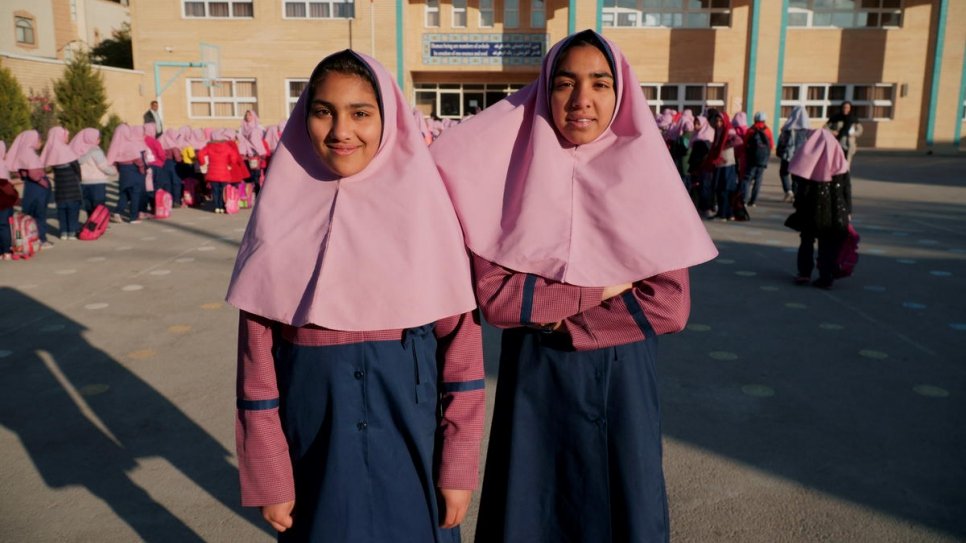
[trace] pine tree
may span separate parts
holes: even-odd
[[[113,138],[113,135],[116,129],[123,121],[119,116],[112,112],[105,123],[101,128],[101,146],[104,152],[106,153]]]
[[[61,78],[54,83],[54,91],[58,108],[57,116],[59,123],[73,135],[83,128],[101,126],[101,120],[108,111],[108,104],[102,75],[94,71],[88,54],[79,52],[69,61]]]
[[[58,124],[56,105],[49,88],[45,86],[40,93],[35,93],[31,88],[28,100],[30,107],[30,120],[31,128],[38,131],[42,139],[45,138],[50,128]]]
[[[133,60],[132,47],[129,23],[124,23],[120,28],[113,31],[111,38],[103,40],[91,50],[92,61],[98,64],[122,68],[133,69]]]
[[[0,64],[0,141],[4,141],[9,149],[13,140],[20,132],[30,129],[30,108],[26,97],[19,83],[14,77],[11,71]]]

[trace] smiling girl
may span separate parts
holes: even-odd
[[[239,330],[237,442],[243,506],[257,506],[283,541],[458,542],[458,529],[476,485],[484,409],[481,329],[472,312],[475,306],[468,261],[455,212],[402,94],[385,69],[373,59],[347,50],[324,59],[314,70],[283,135],[240,248],[227,300],[241,310]]]

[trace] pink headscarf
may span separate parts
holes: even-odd
[[[6,164],[5,158],[6,152],[6,145],[4,141],[0,141],[0,179],[6,180],[10,180],[10,175],[9,170]]]
[[[44,169],[44,164],[37,152],[40,145],[40,134],[35,130],[27,130],[19,134],[14,140],[5,159],[5,164],[10,171],[16,172],[22,169],[27,170],[40,169]]]
[[[266,139],[270,152],[274,152],[275,149],[280,141],[281,133],[278,125],[271,125],[266,131],[265,139]]]
[[[129,162],[143,158],[142,153],[148,150],[143,136],[144,132],[140,127],[135,128],[126,124],[120,124],[114,131],[111,143],[108,149],[107,158],[108,163]]]
[[[833,176],[845,173],[849,170],[849,164],[840,145],[833,134],[828,130],[824,128],[812,131],[807,139],[796,151],[789,164],[789,173],[811,181],[830,182]]]
[[[208,127],[204,128],[203,127],[203,131],[204,137],[206,141],[210,141],[214,132],[216,129]]]
[[[658,128],[662,130],[666,130],[670,128],[674,120],[675,112],[673,109],[667,108],[663,110],[663,111],[660,117],[657,121]]]
[[[161,145],[162,149],[166,150],[173,149],[179,149],[181,146],[178,141],[179,131],[173,128],[169,128],[164,130],[163,134],[158,139],[158,141]]]
[[[510,269],[576,285],[601,287],[620,284],[699,264],[718,254],[686,192],[629,63],[615,45],[597,34],[586,30],[555,45],[543,61],[539,79],[460,126],[449,129],[430,147],[460,217],[468,247],[477,255]],[[594,142],[574,147],[563,147],[549,111],[549,90],[553,66],[563,46],[576,36],[599,40],[610,51],[616,73],[617,107],[610,125]],[[473,154],[466,149],[486,149]]]
[[[140,126],[143,131],[144,137],[150,137],[154,138],[156,134],[156,123],[146,123]]]
[[[206,129],[196,128],[191,129],[191,134],[187,142],[196,150],[203,148],[208,143],[209,134]]]
[[[71,149],[69,142],[69,133],[65,128],[58,126],[54,126],[49,129],[43,150],[40,157],[45,167],[50,167],[68,164],[78,159],[79,155]]]
[[[84,128],[77,133],[70,142],[71,149],[80,157],[90,152],[93,148],[97,146],[100,139],[100,130],[93,128]]]
[[[254,111],[250,110],[245,113],[251,113],[252,117],[252,121],[242,121],[240,129],[239,145],[240,151],[244,146],[244,151],[241,153],[245,156],[252,155],[265,156],[268,152],[263,141],[264,134],[264,130],[259,123],[259,119],[257,115]]]
[[[476,306],[471,281],[469,263],[454,210],[428,150],[415,125],[406,99],[385,68],[366,55],[354,53],[373,70],[382,102],[383,135],[375,156],[361,173],[341,179],[327,169],[315,151],[304,122],[310,97],[306,87],[291,114],[296,122],[284,132],[240,247],[226,300],[242,310],[295,326],[310,324],[347,331],[409,328],[468,311]]]

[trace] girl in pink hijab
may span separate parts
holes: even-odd
[[[6,144],[0,140],[0,260],[11,260],[12,240],[9,224],[9,220],[14,211],[14,207],[20,199],[19,194],[16,189],[10,182],[11,176],[5,162],[6,150]]]
[[[107,155],[107,162],[113,164],[118,171],[119,179],[118,188],[119,192],[118,201],[112,217],[112,222],[121,223],[124,210],[129,207],[128,221],[131,225],[140,223],[140,216],[139,211],[145,189],[145,174],[147,166],[145,160],[148,150],[145,141],[143,127],[134,128],[126,124],[120,124],[114,131]]]
[[[430,148],[456,207],[473,260],[477,298],[486,321],[504,329],[499,378],[476,540],[489,542],[546,541],[665,541],[668,537],[655,371],[657,336],[682,330],[690,308],[688,268],[713,258],[717,252],[690,202],[631,67],[618,48],[589,29],[555,44],[544,60],[538,80],[458,126],[448,129]],[[487,153],[470,153],[466,149],[486,149]]]
[[[317,66],[294,109],[239,250],[227,300],[240,309],[236,434],[243,506],[256,506],[284,541],[385,541],[415,543],[455,541],[477,479],[484,409],[484,379],[479,322],[475,322],[469,263],[453,208],[404,97],[385,68],[369,57],[348,50],[327,57]]]
[[[245,182],[252,183],[256,194],[260,188],[262,172],[266,165],[266,159],[269,153],[268,145],[265,140],[265,129],[260,125],[257,113],[251,110],[246,110],[238,136],[239,149],[247,164],[249,175]]]
[[[835,135],[827,129],[814,130],[797,150],[789,165],[789,171],[793,178],[797,191],[794,201],[795,212],[786,220],[786,225],[800,232],[801,241],[797,259],[798,274],[795,279],[796,284],[808,284],[816,263],[813,246],[818,242],[817,266],[820,277],[811,284],[822,289],[830,289],[838,271],[837,257],[841,246],[847,235],[852,211],[851,185],[848,161]]]
[[[49,248],[54,245],[48,241],[46,233],[46,219],[48,202],[51,196],[51,182],[45,174],[45,168],[44,163],[38,153],[42,144],[40,134],[35,130],[27,130],[19,134],[14,140],[6,154],[5,165],[11,174],[16,172],[23,182],[22,212],[34,218],[37,224],[38,234],[44,248]]]
[[[100,131],[94,128],[84,128],[71,140],[71,147],[79,156],[78,160],[81,168],[81,186],[85,211],[89,217],[95,208],[106,203],[106,185],[110,179],[116,178],[118,174],[117,169],[107,161],[106,157],[100,146]]]
[[[83,200],[81,185],[81,169],[77,152],[70,146],[69,133],[64,127],[55,126],[49,129],[41,158],[46,168],[50,168],[53,174],[54,192],[61,240],[75,239],[80,230],[79,215]]]

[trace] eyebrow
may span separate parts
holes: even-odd
[[[576,78],[577,74],[569,71],[563,70],[557,70],[553,77],[563,77]],[[607,78],[614,79],[613,75],[608,72],[593,72],[589,74],[592,78],[598,79],[603,78]]]
[[[365,108],[375,109],[378,106],[376,104],[365,102],[361,102],[357,103],[352,103],[348,104],[349,107],[354,109]],[[312,106],[320,105],[328,107],[334,107],[334,104],[318,99],[314,99],[310,102]]]

